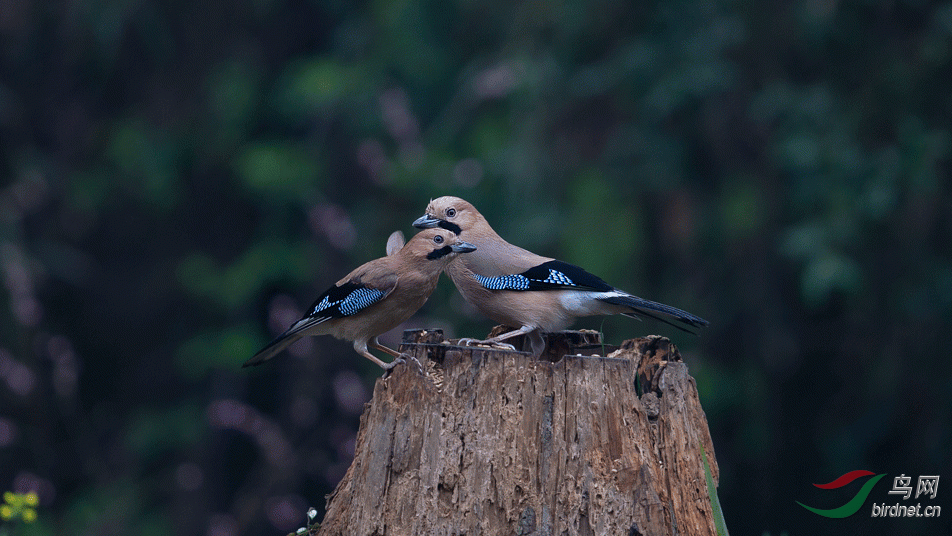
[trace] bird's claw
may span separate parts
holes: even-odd
[[[384,370],[383,378],[387,378],[398,365],[405,364],[409,361],[413,362],[421,373],[424,371],[423,366],[417,358],[404,352],[401,356],[388,363],[383,366]]]
[[[411,361],[417,366],[418,370],[422,373],[424,372],[424,368],[420,361],[415,357],[411,355],[403,353],[405,354],[401,354],[403,359]]]
[[[507,350],[516,351],[516,348],[511,344],[488,340],[480,340],[469,338],[459,339],[458,344],[465,346],[477,345],[488,346]]]
[[[406,362],[405,358],[400,357],[395,359],[389,363],[382,365],[383,370],[384,368],[383,378],[387,378],[395,367],[401,364],[405,364]]]

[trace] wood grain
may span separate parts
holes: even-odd
[[[714,450],[694,383],[672,342],[657,336],[628,340],[608,356],[573,355],[578,348],[602,350],[596,332],[565,332],[549,335],[549,348],[566,348],[569,354],[555,362],[536,359],[525,353],[482,347],[460,347],[444,341],[439,331],[407,331],[401,350],[418,358],[426,366],[423,374],[408,365],[379,381],[361,419],[354,461],[335,491],[328,496],[327,512],[319,533],[326,535],[715,535],[699,446],[705,446],[715,483],[718,477]]]

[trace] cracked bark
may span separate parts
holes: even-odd
[[[400,350],[419,358],[426,370],[422,375],[412,367],[398,367],[389,378],[377,380],[372,400],[364,408],[352,465],[329,498],[319,535],[388,535],[714,535],[715,530],[705,482],[700,445],[706,450],[715,482],[719,473],[706,421],[694,383],[675,346],[667,339],[655,336],[625,341],[620,349],[603,346],[594,332],[565,332],[549,335],[549,352],[540,360],[523,353],[490,348],[462,347],[443,342],[440,331],[408,331]],[[591,357],[591,353],[610,353],[610,357]]]

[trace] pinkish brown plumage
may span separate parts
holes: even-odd
[[[352,341],[356,352],[387,370],[402,361],[401,354],[378,343],[376,337],[410,318],[425,302],[435,289],[440,273],[459,254],[475,250],[474,246],[457,237],[454,233],[440,229],[429,229],[420,232],[404,245],[401,237],[392,234],[387,246],[388,255],[364,264],[354,270],[321,295],[302,318],[252,357],[243,366],[258,365],[276,355],[292,343],[305,336],[330,335],[340,339]],[[396,359],[390,363],[385,363],[368,351],[368,346],[391,355]]]
[[[620,314],[636,318],[640,315],[649,316],[685,330],[659,314],[691,327],[702,327],[708,324],[706,320],[676,308],[640,298],[615,288],[579,267],[550,258],[540,256],[507,242],[496,233],[482,215],[469,203],[457,197],[443,196],[430,202],[424,215],[413,223],[418,228],[441,228],[451,231],[477,247],[476,252],[455,259],[447,265],[446,271],[464,298],[486,316],[499,323],[520,329],[483,342],[498,343],[515,335],[528,334],[534,355],[544,351],[544,340],[540,333],[564,330],[579,316]]]

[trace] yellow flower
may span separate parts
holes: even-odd
[[[27,523],[31,523],[37,520],[37,513],[35,509],[39,502],[39,498],[37,492],[31,492],[24,494],[19,494],[11,492],[6,492],[3,494],[4,504],[0,505],[0,520],[7,521],[21,519]]]

